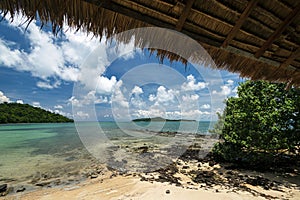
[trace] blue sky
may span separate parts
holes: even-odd
[[[56,36],[51,33],[51,27],[46,26],[41,30],[38,22],[34,22],[25,30],[26,24],[24,25],[25,18],[19,16],[10,24],[8,15],[0,24],[0,102],[16,102],[30,104],[36,106],[80,120],[96,120],[102,121],[121,120],[129,120],[133,118],[162,116],[175,119],[182,118],[202,120],[216,119],[216,112],[221,112],[224,106],[223,102],[226,97],[236,95],[236,88],[239,82],[243,81],[239,76],[225,71],[208,69],[202,66],[196,66],[189,62],[186,68],[181,62],[170,63],[167,59],[161,64],[155,55],[151,55],[147,50],[135,49],[132,41],[128,44],[121,44],[117,46],[114,42],[109,44],[83,32],[75,32],[67,26],[64,31]],[[92,116],[95,110],[97,115]]]

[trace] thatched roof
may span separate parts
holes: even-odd
[[[108,36],[134,28],[149,26],[155,26],[177,30],[191,37],[200,43],[212,57],[219,68],[228,70],[232,72],[238,72],[244,77],[274,81],[281,81],[300,86],[300,0],[294,0],[41,0],[0,0],[0,9],[5,14],[9,12],[13,18],[15,13],[20,12],[28,17],[28,22],[35,18],[37,11],[43,23],[51,22],[53,26],[53,32],[60,31],[65,21],[70,26],[89,32],[101,37],[104,33]],[[160,51],[160,55],[165,56],[170,59],[181,60],[178,56]]]

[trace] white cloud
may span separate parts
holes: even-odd
[[[54,109],[63,109],[63,106],[61,105],[56,105],[55,104]]]
[[[61,84],[60,81],[56,81],[52,84],[51,85],[49,81],[44,82],[46,81],[38,81],[36,85],[40,88],[45,89],[49,89],[58,88],[60,85]]]
[[[108,98],[105,96],[103,96],[97,95],[96,91],[91,91],[87,93],[89,94],[84,95],[83,98],[79,99],[76,99],[79,97],[72,96],[72,97],[68,99],[68,103],[70,103],[74,106],[78,107],[82,107],[87,105],[96,104],[104,103],[108,103]]]
[[[32,105],[35,107],[37,107],[41,108],[40,102],[32,102]]]
[[[66,56],[61,45],[56,42],[56,39],[52,33],[43,31],[33,22],[29,25],[27,30],[25,31],[25,25],[20,26],[21,22],[25,20],[20,16],[16,16],[13,22],[8,24],[12,27],[17,29],[21,32],[25,32],[24,35],[28,40],[30,45],[29,52],[27,52],[23,49],[13,49],[10,41],[4,41],[0,39],[0,49],[1,53],[0,58],[0,62],[5,66],[13,68],[19,71],[27,71],[31,72],[32,76],[40,78],[47,82],[38,82],[37,86],[40,86],[45,89],[49,89],[56,88],[47,83],[50,77],[57,77],[63,80],[68,81],[76,81],[78,74],[78,70],[75,65],[77,63],[70,63],[73,65],[68,65],[69,61]],[[78,53],[82,53],[82,48],[78,52]],[[4,17],[8,20],[10,16]]]
[[[156,96],[154,94],[150,94],[148,99],[150,99],[148,100],[152,102],[156,100]]]
[[[226,95],[224,96],[228,96],[231,92],[232,91],[230,87],[231,86],[225,85],[223,86],[221,86],[221,94]]]
[[[202,109],[210,109],[212,107],[208,104],[205,104],[200,107]]]
[[[17,100],[16,103],[20,104],[24,104],[23,100]]]
[[[202,82],[196,82],[196,80],[194,76],[193,75],[189,75],[188,77],[187,75],[187,82],[184,82],[181,88],[184,91],[197,91],[205,88],[206,86],[207,88],[208,83]]]
[[[98,93],[104,93],[108,94],[112,92],[116,85],[117,81],[115,76],[112,76],[110,79],[106,77],[102,76],[99,76],[97,82],[98,80],[97,86],[96,88]]]
[[[139,53],[142,51],[139,49],[135,49],[134,44],[135,44],[134,39],[134,37],[132,37],[129,43],[125,44],[124,43],[120,43],[118,47],[116,48],[117,52],[116,53],[120,56],[126,60],[134,58],[135,52]],[[134,51],[135,50],[137,51]]]
[[[165,117],[165,113],[166,114],[163,110],[158,108],[154,106],[150,107],[150,108],[146,110],[147,109],[142,109],[136,110],[131,114],[136,118],[141,118],[158,117]]]
[[[25,32],[26,24],[22,24],[26,19],[21,15],[16,15],[13,22],[8,24],[11,27],[25,33],[24,36],[29,42],[30,46],[28,51],[16,48],[16,44],[10,41],[5,41],[0,38],[0,64],[21,71],[28,71],[35,77],[42,79],[37,82],[37,86],[46,89],[51,89],[59,87],[58,82],[52,83],[51,79],[75,82],[79,81],[89,88],[87,89],[94,90],[97,85],[97,92],[110,93],[117,81],[115,77],[108,78],[101,75],[110,63],[108,56],[109,52],[114,50],[116,59],[119,55],[123,55],[127,58],[134,56],[134,42],[133,40],[126,44],[119,44],[118,48],[110,48],[110,44],[104,42],[100,42],[99,38],[93,36],[80,31],[76,32],[66,25],[63,33],[65,37],[60,41],[50,32],[43,31],[36,25],[34,20]],[[8,15],[4,18],[9,21],[11,17]],[[89,59],[85,59],[89,56]]]
[[[196,119],[198,120],[204,116],[206,116],[210,115],[210,112],[198,110],[190,110],[188,111],[182,112],[182,117],[186,119]]]
[[[80,31],[75,32],[73,31],[65,31],[65,35],[67,40],[63,42],[61,47],[64,54],[66,60],[71,63],[77,63],[79,67],[85,59],[99,44],[99,38],[94,37],[91,35],[87,35],[87,34]],[[67,25],[67,29],[69,29]]]
[[[159,86],[157,90],[157,94],[156,95],[152,94],[150,94],[148,98],[150,102],[156,101],[156,104],[163,103],[173,102],[175,98],[175,96],[178,92],[171,89],[167,90],[164,86]]]
[[[22,61],[22,53],[18,50],[12,50],[8,41],[5,41],[0,38],[0,53],[1,51],[0,58],[0,64],[8,67],[12,67],[21,63]]]
[[[134,94],[139,95],[143,93],[143,91],[141,87],[137,86],[135,86],[132,90],[132,94]]]
[[[230,79],[228,80],[227,80],[225,84],[221,86],[220,87],[221,90],[218,92],[217,90],[213,90],[212,93],[213,94],[225,96],[235,96],[236,94],[237,89],[235,88],[234,87],[234,81]]]
[[[63,116],[65,116],[69,118],[72,118],[73,117],[72,114],[71,114],[67,112],[65,112],[59,109],[52,110],[50,109],[46,109],[49,111],[53,113],[59,114]]]
[[[234,84],[234,81],[230,79],[228,81],[227,79],[227,84],[231,86]]]
[[[179,109],[183,112],[191,110],[194,110],[199,109],[199,98],[200,98],[198,94],[184,94],[186,95],[182,95],[181,98],[182,100],[178,106]]]
[[[211,114],[210,112],[198,110],[197,109],[193,110],[183,111],[165,111],[158,108],[152,107],[151,107],[147,110],[143,109],[137,110],[132,114],[135,118],[139,118],[156,117],[164,117],[170,119],[184,119],[199,120],[203,118],[208,118]]]
[[[130,100],[130,104],[137,108],[142,108],[146,106],[146,102],[144,102],[142,98],[138,97],[132,97]]]
[[[77,111],[79,112],[75,112],[77,113],[75,114],[77,118],[78,117],[80,119],[85,120],[83,119],[88,119],[89,118],[89,114],[85,112],[81,111]]]
[[[9,102],[10,102],[10,99],[6,96],[4,94],[1,90],[0,92],[0,103]]]
[[[129,104],[125,97],[124,96],[124,95],[121,89],[123,83],[121,79],[120,81],[118,81],[115,87],[115,89],[113,93],[112,98],[115,104],[116,105],[121,106],[123,108],[129,108]]]
[[[140,109],[146,106],[146,102],[140,97],[140,94],[144,94],[142,93],[144,92],[142,88],[138,86],[134,86],[134,87],[131,92],[132,96],[133,95],[130,99],[130,104],[136,108],[140,108]]]
[[[191,94],[193,95],[186,95],[182,96],[183,103],[188,102],[193,102],[194,100],[194,102],[198,100],[199,99],[199,95],[195,94]]]

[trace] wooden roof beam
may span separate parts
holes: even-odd
[[[247,5],[247,6],[243,12],[240,17],[237,21],[235,25],[231,30],[229,33],[221,46],[221,47],[226,48],[233,39],[237,34],[243,24],[248,17],[251,12],[255,7],[257,4],[259,0],[251,0]]]
[[[176,26],[175,30],[180,31],[181,31],[185,22],[187,18],[189,13],[190,13],[192,6],[195,1],[196,0],[188,0],[184,9],[176,25]]]
[[[279,69],[283,69],[287,67],[291,64],[292,64],[292,63],[295,59],[300,57],[300,47],[298,47],[295,51],[291,53],[291,54],[287,59],[287,60],[280,65]]]
[[[114,12],[119,13],[125,16],[130,17],[137,20],[142,21],[151,25],[157,26],[163,28],[173,29],[174,30],[176,28],[175,25],[169,23],[150,16],[149,16],[137,11],[121,5],[110,0],[83,0],[86,2],[103,8]],[[196,40],[198,40],[207,44],[217,47],[221,45],[221,43],[219,42],[201,35],[182,29],[182,32]]]
[[[281,63],[281,65],[272,73],[267,77],[270,77],[275,76],[279,71],[287,68],[296,58],[300,57],[300,47],[298,47],[295,51],[291,53],[291,54],[287,59],[285,62]],[[289,85],[293,84],[289,82],[289,84],[287,85]],[[295,68],[295,71],[297,71],[297,68]]]
[[[298,15],[300,10],[300,3],[298,3],[297,7],[289,14],[276,30],[268,39],[259,50],[255,53],[255,57],[258,58],[262,56],[263,54],[270,46],[281,34],[289,25]]]

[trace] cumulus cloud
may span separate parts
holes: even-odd
[[[136,108],[142,108],[146,106],[146,102],[140,97],[138,96],[136,97],[132,97],[130,100],[130,104]]]
[[[152,94],[148,96],[149,101],[153,102],[154,100],[156,103],[156,104],[172,102],[175,100],[175,96],[178,92],[172,89],[167,89],[163,86],[159,86],[157,90],[157,94],[156,95]]]
[[[79,111],[75,113],[75,117],[78,119],[80,119],[84,120],[89,118],[89,114],[85,112],[81,111]]]
[[[17,100],[16,103],[20,104],[24,104],[23,100]]]
[[[214,90],[213,89],[212,94],[220,95],[225,96],[230,96],[228,95],[235,96],[236,94],[236,88],[234,88],[234,81],[230,79],[228,80],[227,80],[225,84],[221,86],[220,87],[220,91]]]
[[[45,89],[50,89],[57,88],[59,87],[61,83],[60,81],[56,81],[52,84],[48,81],[38,81],[36,85],[40,88]]]
[[[161,109],[153,107],[148,108],[150,109],[144,109],[136,110],[132,115],[137,118],[159,117],[164,117],[170,119],[184,119],[199,120],[203,118],[208,118],[211,114],[210,112],[198,110],[196,109],[197,110],[178,111],[180,110],[172,111],[165,111]]]
[[[181,96],[181,100],[182,100],[178,106],[179,109],[183,112],[191,110],[194,110],[199,109],[199,95],[195,94],[185,94]]]
[[[212,113],[206,111],[196,110],[188,110],[190,111],[186,111],[181,113],[183,117],[183,118],[188,119],[195,119],[200,120],[198,119],[202,118],[206,116],[208,116]]]
[[[234,81],[230,79],[228,81],[227,79],[227,84],[231,86],[234,84]]]
[[[98,79],[97,87],[96,88],[97,92],[102,93],[106,93],[110,94],[113,90],[115,88],[117,81],[116,77],[114,76],[113,75],[110,79],[106,77],[102,76],[101,75]]]
[[[41,108],[41,106],[40,102],[32,102],[32,104],[34,107],[38,107]]]
[[[108,103],[108,99],[107,96],[101,96],[97,94],[95,90],[93,91],[88,92],[88,94],[84,95],[83,98],[79,99],[78,99],[79,97],[72,96],[72,97],[68,99],[68,103],[73,105],[74,106],[79,107],[83,107],[83,106],[95,104]]]
[[[166,117],[166,113],[161,109],[155,106],[153,106],[148,109],[140,109],[136,110],[131,114],[136,118],[141,118],[158,117]]]
[[[16,16],[13,22],[8,25],[21,31],[26,33],[24,35],[28,40],[30,45],[29,52],[27,52],[23,49],[13,48],[10,41],[6,41],[0,40],[0,47],[1,53],[0,58],[0,62],[5,66],[13,68],[19,71],[26,71],[30,72],[35,77],[40,78],[47,82],[38,82],[37,86],[41,87],[45,89],[49,89],[56,88],[47,83],[50,77],[57,77],[63,80],[68,81],[75,81],[77,76],[78,69],[76,69],[74,62],[72,65],[68,65],[69,61],[63,50],[61,45],[55,42],[57,39],[49,32],[42,31],[34,22],[29,25],[27,30],[25,32],[25,25],[21,26],[20,25],[22,21],[22,16]],[[7,20],[11,16],[6,16]],[[79,53],[83,51],[78,51]]]
[[[121,88],[123,83],[121,79],[120,81],[118,81],[114,89],[114,91],[112,96],[113,102],[114,100],[115,105],[119,106],[121,106],[116,108],[117,110],[121,107],[122,108],[129,108],[129,104],[126,98],[125,98]]]
[[[54,109],[63,109],[63,106],[61,105],[56,105],[55,104]]]
[[[110,93],[117,81],[115,77],[108,78],[101,75],[110,63],[108,56],[114,49],[115,58],[123,54],[126,58],[133,57],[134,42],[132,41],[127,44],[120,44],[119,48],[113,48],[109,49],[109,45],[104,42],[100,42],[98,38],[80,31],[76,32],[66,25],[63,34],[63,40],[59,41],[51,32],[43,31],[36,25],[35,21],[31,23],[25,31],[26,24],[22,25],[25,19],[21,14],[14,17],[14,21],[7,25],[22,32],[25,32],[24,36],[29,42],[30,46],[27,50],[17,48],[15,42],[4,40],[0,38],[0,64],[14,69],[20,71],[28,71],[35,77],[42,79],[37,82],[37,86],[44,89],[53,89],[60,86],[61,80],[74,82],[79,81],[89,89],[92,90],[97,87],[98,92]],[[5,20],[10,21],[10,16],[6,15]],[[60,81],[51,82],[54,79]],[[88,60],[85,59],[89,56]]]
[[[132,94],[134,94],[139,95],[143,93],[143,91],[141,87],[137,86],[135,86],[132,90]]]
[[[189,93],[199,91],[207,87],[208,83],[197,81],[193,75],[189,75],[184,83],[176,89],[168,89],[163,86],[159,86],[154,94],[149,94],[140,87],[136,85],[131,91],[131,87],[127,92],[122,91],[122,81],[118,80],[115,76],[107,77],[103,75],[107,67],[112,62],[111,57],[118,57],[121,55],[125,59],[129,59],[133,58],[136,52],[133,52],[134,46],[134,41],[132,40],[127,44],[122,44],[117,48],[110,48],[103,42],[99,42],[99,38],[97,38],[82,32],[64,31],[62,40],[54,37],[52,33],[43,31],[33,22],[29,26],[24,35],[25,39],[29,41],[29,48],[25,50],[18,48],[16,43],[9,41],[0,38],[0,64],[17,70],[30,72],[34,76],[39,78],[36,84],[39,88],[48,89],[55,89],[65,82],[79,82],[83,84],[87,90],[87,95],[80,97],[72,96],[67,102],[79,106],[98,103],[109,103],[112,98],[119,109],[127,110],[131,105],[134,109],[133,114],[140,117],[172,115],[175,117],[184,117],[188,118],[197,117],[197,115],[207,115],[206,109],[210,109],[213,105],[210,106],[206,101],[201,101],[199,94],[191,94]],[[230,79],[226,81],[224,86],[216,86],[212,93],[216,94],[229,95],[235,92],[233,80]],[[20,25],[24,20],[20,16],[8,25],[24,33],[25,27]],[[79,112],[74,114],[83,118],[88,118],[90,113]],[[54,112],[58,112],[62,113],[63,108],[58,105],[54,107]],[[174,105],[178,103],[178,101],[186,103],[175,107],[181,111],[174,109]],[[121,110],[118,114],[121,116],[127,116]],[[146,96],[147,94],[148,99],[144,99],[140,96]],[[35,105],[40,107],[39,103],[35,101]],[[203,105],[198,108],[199,101]],[[0,93],[0,103],[3,98]],[[126,95],[132,95],[130,99]],[[8,20],[10,16],[5,17]]]
[[[21,63],[22,63],[22,53],[18,50],[17,49],[13,50],[12,43],[5,41],[0,38],[0,53],[1,51],[0,58],[0,64],[9,67],[13,67]]]
[[[0,92],[0,103],[9,102],[10,102],[10,99],[6,96],[4,94],[1,90]]]
[[[205,104],[200,107],[202,109],[210,109],[212,107],[208,104]]]
[[[183,103],[184,102],[190,102],[197,101],[199,99],[199,95],[195,94],[191,94],[193,95],[186,95],[182,96]]]
[[[135,53],[141,53],[141,49],[135,49],[134,44],[135,44],[134,39],[134,37],[132,37],[130,41],[126,44],[122,43],[119,44],[118,48],[116,48],[116,55],[117,53],[120,57],[121,55],[123,59],[128,60],[134,58]],[[137,51],[132,51],[135,50]]]
[[[187,81],[183,83],[182,87],[180,88],[184,91],[196,91],[206,88],[208,84],[204,82],[196,82],[196,80],[194,76],[193,75],[189,75],[188,77],[187,75]]]

